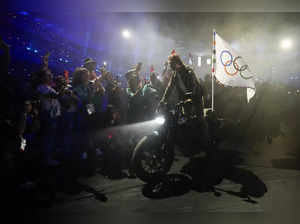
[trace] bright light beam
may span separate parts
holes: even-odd
[[[160,125],[164,124],[165,122],[165,118],[163,117],[158,117],[154,119],[154,122]]]
[[[131,33],[127,30],[123,30],[122,32],[122,36],[126,39],[129,39],[131,37]]]
[[[282,49],[287,49],[291,48],[292,44],[292,41],[289,39],[285,39],[281,41],[281,45],[280,43]]]

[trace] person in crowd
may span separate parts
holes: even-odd
[[[24,108],[20,114],[17,127],[18,132],[20,137],[26,141],[27,142],[23,144],[26,144],[27,148],[34,148],[35,143],[38,134],[40,130],[39,108],[39,101],[33,100],[26,100],[24,103]],[[24,151],[25,147],[21,149]]]
[[[148,119],[153,119],[153,116],[159,104],[159,100],[160,100],[164,92],[164,89],[162,83],[158,78],[158,74],[155,72],[153,68],[152,67],[150,74],[150,78],[149,82],[144,85],[142,93],[143,94],[144,102],[144,110],[145,118]]]
[[[72,85],[74,93],[78,96],[82,104],[86,104],[89,103],[92,93],[92,86],[90,85],[89,78],[89,71],[85,68],[78,67],[77,69],[76,67],[74,74],[73,73]]]
[[[105,77],[101,77],[93,82],[90,82],[89,77],[89,72],[86,68],[80,67],[75,70],[73,77],[73,90],[79,99],[79,130],[78,134],[82,140],[79,145],[79,150],[76,150],[81,154],[82,158],[90,158],[94,157],[97,147],[95,144],[95,135],[97,132],[98,128],[103,128],[106,124],[106,118],[101,111],[101,99],[105,91],[104,87],[102,86],[101,82]]]
[[[56,147],[56,139],[57,123],[58,119],[61,114],[61,105],[58,99],[60,95],[56,90],[52,88],[52,82],[53,74],[48,68],[47,70],[41,70],[39,73],[40,79],[40,83],[37,87],[36,91],[40,101],[40,112],[41,124],[42,146],[44,151],[45,161],[46,165],[54,166],[59,165],[58,161],[54,159],[54,155]]]
[[[63,154],[66,156],[72,156],[72,150],[74,147],[75,132],[76,132],[78,128],[76,116],[77,114],[79,99],[69,87],[68,83],[64,76],[58,76],[55,80],[55,87],[56,91],[60,93],[59,101],[61,105],[61,115],[59,121],[58,136],[59,148],[63,149]]]
[[[29,163],[33,163],[38,164],[38,160],[42,159],[41,155],[39,138],[40,126],[39,105],[39,101],[34,100],[30,99],[26,99],[24,103],[22,108],[20,110],[16,125],[17,133],[20,139],[20,152],[17,157],[17,162],[18,173],[25,177],[30,176],[30,168],[32,164],[29,165]]]
[[[153,87],[150,83],[146,84],[143,84],[139,77],[133,74],[134,75],[129,76],[127,92],[129,105],[128,114],[128,122],[130,123],[139,122],[151,119],[158,105],[159,99],[159,94],[156,88]]]
[[[120,125],[118,124],[124,123],[126,116],[127,109],[127,105],[126,92],[125,91],[121,86],[117,79],[111,82],[107,85],[106,90],[108,97],[108,105],[110,106],[111,114],[111,124],[116,125]]]
[[[55,89],[60,95],[59,101],[60,101],[62,108],[61,107],[63,113],[64,112],[73,113],[77,111],[77,107],[79,99],[74,93],[64,76],[57,76],[55,80]]]
[[[83,67],[87,69],[89,72],[89,80],[94,81],[97,79],[96,71],[97,63],[96,61],[91,58],[88,58],[84,60],[84,65]]]
[[[150,86],[156,90],[160,98],[162,97],[165,90],[165,89],[162,82],[159,80],[158,75],[157,73],[153,71],[153,72],[150,73]]]
[[[125,75],[125,77],[127,81],[131,79],[131,77],[136,77],[140,80],[141,80],[140,77],[140,73],[142,66],[142,62],[139,62],[138,64],[128,71]]]
[[[102,84],[102,81],[106,79],[106,77],[107,73],[102,73],[102,76],[94,81],[95,82],[91,82],[89,76],[90,75],[89,71],[85,68],[77,68],[74,73],[73,82],[73,90],[74,92],[78,97],[81,103],[81,106],[85,107],[86,112],[91,115],[97,113],[101,113],[102,109],[102,99],[104,95],[105,91],[105,90]]]
[[[127,120],[128,118],[128,123],[132,123],[139,122],[143,120],[144,113],[143,100],[143,93],[142,95],[143,86],[141,81],[138,76],[134,75],[129,75],[131,76],[127,76],[128,80],[128,87],[126,91],[128,98],[128,106],[129,104]]]

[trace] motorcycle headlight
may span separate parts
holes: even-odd
[[[154,119],[154,122],[160,125],[161,125],[165,123],[165,118],[161,116],[157,117]]]

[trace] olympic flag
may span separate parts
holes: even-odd
[[[253,75],[248,65],[245,61],[242,56],[241,56],[231,48],[229,44],[225,41],[215,32],[213,32],[214,37],[213,46],[214,44],[213,55],[213,61],[212,70],[213,74],[217,80],[222,84],[226,86],[239,87],[247,87],[247,101],[249,102],[251,98],[255,95],[255,85],[253,79]]]

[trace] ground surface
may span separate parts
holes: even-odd
[[[27,212],[31,218],[33,213],[36,220],[41,223],[117,223],[125,222],[138,223],[190,223],[194,222],[213,223],[300,223],[300,178],[299,163],[297,147],[293,146],[291,139],[281,137],[273,141],[272,145],[261,143],[257,145],[250,151],[244,148],[234,149],[241,154],[244,160],[238,167],[249,171],[264,183],[267,187],[267,192],[261,197],[248,199],[237,194],[240,190],[241,185],[225,178],[217,186],[222,196],[217,197],[213,192],[198,192],[191,189],[177,196],[171,196],[160,199],[147,198],[143,193],[146,184],[138,179],[121,178],[114,180],[106,178],[99,174],[93,176],[89,178],[83,178],[78,181],[89,188],[73,195],[58,193],[56,203],[51,207]],[[182,167],[189,160],[177,154],[171,173],[178,173]]]

